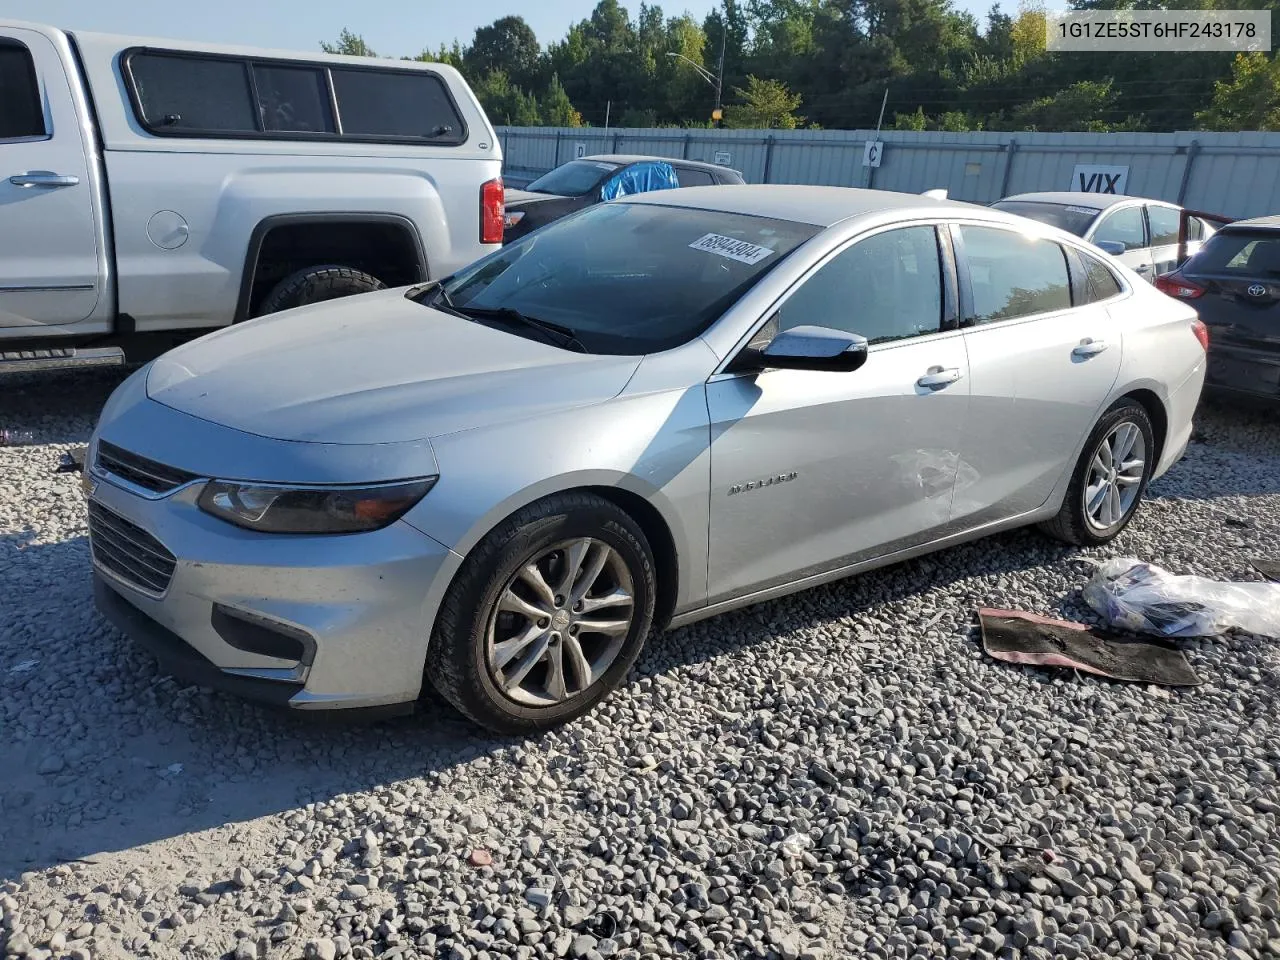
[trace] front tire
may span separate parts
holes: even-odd
[[[1110,542],[1128,525],[1143,499],[1155,465],[1156,444],[1150,418],[1143,406],[1132,399],[1123,399],[1106,411],[1093,429],[1077,464],[1061,510],[1055,518],[1041,525],[1041,529],[1052,537],[1082,547],[1099,546]]]
[[[622,682],[634,663],[651,629],[656,595],[656,578],[651,550],[639,525],[616,504],[589,493],[557,494],[524,508],[491,531],[470,553],[447,592],[427,651],[427,678],[445,699],[475,722],[500,734],[521,735],[563,724],[586,713]]]

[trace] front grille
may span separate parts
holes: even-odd
[[[99,441],[97,447],[97,468],[123,479],[139,487],[153,492],[164,493],[197,479],[197,475],[144,458],[105,441]]]
[[[152,594],[162,594],[167,588],[174,572],[176,558],[159,541],[139,527],[95,501],[90,501],[88,508],[91,552],[96,563],[122,580]]]

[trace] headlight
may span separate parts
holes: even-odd
[[[525,218],[525,211],[506,211],[504,215],[504,228],[509,229],[515,227]]]
[[[383,528],[394,522],[426,495],[438,478],[430,477],[403,482],[363,486],[293,487],[214,480],[208,483],[199,497],[199,506],[208,513],[247,529],[276,533],[319,534],[363,532]]]

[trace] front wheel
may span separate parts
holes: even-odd
[[[502,734],[525,734],[561,724],[584,714],[622,682],[637,657],[651,628],[657,588],[651,550],[638,524],[614,503],[594,495],[574,493],[551,496],[518,512],[485,537],[469,555],[446,594],[427,652],[427,678],[446,699],[473,721]]]
[[[1078,546],[1097,546],[1110,542],[1128,525],[1145,494],[1155,463],[1156,448],[1153,429],[1147,411],[1136,401],[1125,399],[1112,406],[1100,419],[1092,432],[1077,464],[1061,510],[1054,519],[1041,525],[1042,529],[1053,537]]]

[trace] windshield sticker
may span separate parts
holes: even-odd
[[[1089,208],[1069,205],[1064,208],[1069,212],[1092,216],[1098,213],[1097,208]]]
[[[691,249],[707,252],[750,265],[755,265],[776,251],[749,242],[715,234],[710,232],[689,245]]]

